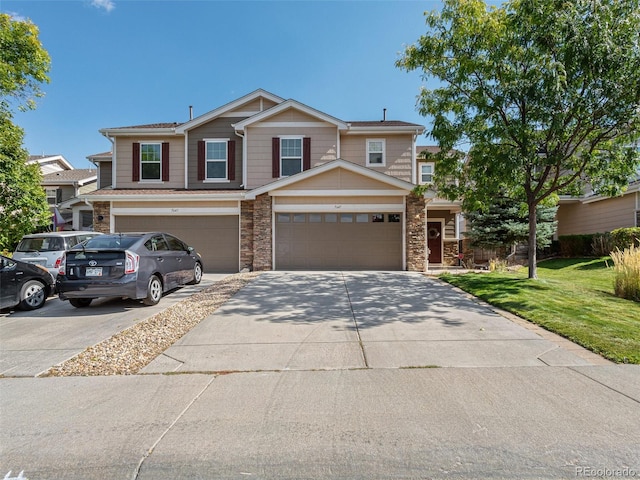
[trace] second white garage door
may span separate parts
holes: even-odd
[[[402,213],[373,214],[367,213],[277,213],[275,235],[275,269],[283,270],[402,270]]]
[[[239,216],[181,216],[169,217],[147,216],[115,216],[115,232],[163,231],[177,236],[189,245],[194,247],[202,257],[205,272],[237,272],[239,264]]]

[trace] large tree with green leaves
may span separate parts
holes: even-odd
[[[423,88],[418,100],[419,112],[433,119],[430,133],[442,149],[436,156],[436,182],[440,192],[450,198],[462,198],[467,211],[485,207],[501,191],[506,190],[512,198],[521,199],[527,204],[529,224],[529,278],[536,278],[536,213],[538,205],[562,193],[577,193],[589,188],[597,192],[612,195],[620,192],[640,161],[640,156],[634,145],[640,133],[640,0],[510,0],[499,7],[487,6],[483,0],[445,0],[441,10],[425,13],[428,32],[407,48],[395,65],[406,70],[422,70],[425,79],[439,82],[435,88]],[[469,152],[452,154],[457,149]]]
[[[43,95],[39,85],[49,81],[48,74],[50,66],[50,60],[38,37],[38,28],[29,21],[15,20],[6,14],[0,14],[0,250],[13,247],[24,234],[33,232],[36,228],[50,223],[50,215],[44,190],[40,187],[41,173],[38,165],[27,165],[28,153],[23,147],[24,131],[13,123],[12,109],[26,110],[35,108],[35,99]]]

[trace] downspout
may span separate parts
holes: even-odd
[[[111,185],[114,190],[116,187],[116,164],[115,160],[116,154],[116,149],[115,140],[111,137],[105,132],[101,133],[112,143],[112,162],[111,160],[112,166],[112,178]]]
[[[417,176],[417,160],[416,149],[418,133],[416,129],[416,133],[413,135],[412,140],[411,169],[412,171],[411,175],[413,185],[417,185],[418,181]]]
[[[185,131],[184,142],[184,189],[188,191],[188,131]],[[190,109],[192,108],[191,106]]]
[[[247,150],[246,139],[245,135],[240,133],[238,130],[234,130],[235,134],[242,139],[243,150],[242,151],[242,184],[239,186],[246,189],[247,173]]]

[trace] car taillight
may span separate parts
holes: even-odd
[[[139,263],[139,255],[129,251],[125,251],[126,256],[125,269],[125,274],[134,273],[138,271]]]
[[[66,253],[63,253],[63,255],[57,259],[55,264],[55,268],[58,268],[58,275],[65,275],[66,265]]]

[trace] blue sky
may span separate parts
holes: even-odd
[[[97,130],[101,128],[160,122],[187,122],[191,104],[196,117],[261,87],[284,98],[292,98],[343,120],[381,120],[383,108],[387,108],[387,119],[410,121],[428,126],[428,121],[417,113],[415,103],[422,81],[418,72],[404,72],[393,65],[405,47],[426,32],[423,11],[441,8],[439,1],[392,0],[388,1],[313,1],[100,0],[0,0],[0,11],[31,20],[39,27],[41,41],[51,57],[51,83],[43,85],[46,96],[39,100],[36,111],[16,114],[14,119],[25,131],[25,146],[31,154],[61,154],[77,168],[89,168],[88,155],[110,150],[110,144]],[[431,143],[424,137],[419,143]]]

